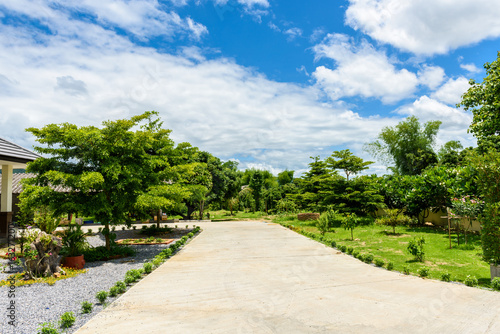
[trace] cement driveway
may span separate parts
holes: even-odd
[[[115,333],[123,334],[130,333],[291,333],[500,333],[500,294],[461,285],[417,278],[373,267],[277,225],[260,222],[213,222],[200,224],[204,230],[178,254],[142,280],[76,332],[80,334]]]

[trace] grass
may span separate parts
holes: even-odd
[[[11,275],[5,280],[0,281],[0,286],[11,285],[12,277],[15,282],[15,286],[21,286],[34,284],[41,283],[46,283],[50,285],[54,284],[58,281],[64,279],[70,278],[86,272],[85,268],[80,270],[71,268],[61,267],[66,273],[66,274],[59,277],[52,276],[27,280],[24,280],[24,273],[19,273]]]
[[[354,229],[354,240],[351,240],[350,231],[342,228],[335,228],[333,232],[328,232],[324,235],[323,240],[334,240],[339,245],[350,247],[362,254],[372,254],[375,258],[382,259],[385,263],[392,262],[394,266],[394,270],[402,272],[406,266],[412,275],[417,275],[424,266],[429,268],[429,278],[440,280],[443,274],[449,273],[452,281],[464,282],[468,276],[478,277],[479,286],[490,287],[490,277],[489,264],[483,261],[480,236],[469,234],[468,239],[468,247],[457,246],[456,236],[452,237],[452,249],[449,248],[448,232],[429,227],[411,227],[398,226],[394,235],[390,227],[371,224],[373,225],[360,226]],[[280,216],[273,221],[282,224],[298,232],[302,231],[311,232],[319,236],[320,234],[313,222],[302,222],[291,216]],[[425,237],[425,257],[423,262],[416,261],[407,251],[408,242],[415,237]]]
[[[228,221],[251,220],[263,220],[272,221],[273,216],[268,215],[264,212],[253,212],[233,211],[233,215],[230,214],[230,211],[224,210],[219,210],[217,211],[210,211],[210,219],[213,221]]]

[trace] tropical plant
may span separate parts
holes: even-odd
[[[41,324],[37,330],[37,334],[58,334],[60,333],[53,323],[45,322]]]
[[[93,306],[91,302],[87,301],[83,301],[81,304],[81,312],[84,314],[91,313],[93,308]]]
[[[82,255],[88,244],[86,240],[87,234],[83,232],[80,225],[76,224],[72,224],[66,229],[62,238],[63,245],[64,245],[67,256],[77,256]]]
[[[68,328],[71,327],[75,323],[76,319],[73,312],[65,312],[65,313],[61,315],[60,322],[60,327],[64,328]]]
[[[407,249],[410,254],[414,256],[417,261],[422,262],[424,259],[425,255],[425,251],[424,247],[425,241],[424,237],[416,237],[409,241],[409,243]]]
[[[343,225],[344,229],[352,231],[351,232],[351,240],[354,240],[353,235],[353,231],[358,225],[359,220],[356,214],[354,213],[347,213],[342,221],[342,227]]]
[[[97,291],[96,298],[102,306],[105,302],[108,297],[108,292],[103,290],[98,292]]]

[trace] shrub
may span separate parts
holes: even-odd
[[[99,302],[102,306],[103,305],[108,296],[108,292],[103,290],[101,291],[100,291],[96,294],[96,298]]]
[[[88,235],[92,235],[93,231],[92,233],[92,229],[89,228],[87,233]]]
[[[112,286],[109,291],[109,296],[112,297],[116,297],[120,292],[119,293],[119,288],[116,286]]]
[[[191,238],[195,235],[191,232],[186,235],[190,238]]]
[[[347,250],[347,246],[343,245],[341,247],[340,245],[340,250],[345,253]]]
[[[417,261],[422,262],[423,262],[425,254],[424,248],[425,240],[423,237],[417,237],[412,240],[410,240],[407,249],[410,254],[414,256]]]
[[[183,243],[187,242],[188,238],[187,236],[183,236],[181,239],[181,240]]]
[[[153,268],[153,264],[149,262],[143,264],[144,272],[147,274],[151,273]]]
[[[347,250],[347,254],[352,254],[354,250],[354,248],[352,247],[348,247]]]
[[[336,247],[337,245],[335,241],[333,239],[331,242],[331,247]]]
[[[132,226],[133,230],[136,230],[137,226],[133,225],[135,226]]]
[[[125,292],[126,290],[126,283],[122,281],[118,281],[115,283],[115,287],[117,287],[120,294]]]
[[[58,329],[52,323],[44,322],[46,323],[42,323],[38,329],[37,334],[58,334],[60,333]]]
[[[427,267],[423,267],[418,270],[418,275],[423,278],[426,277],[428,277],[429,273],[429,268]]]
[[[356,214],[354,213],[348,213],[342,220],[342,226],[343,226],[345,230],[350,230],[351,232],[351,240],[354,240],[353,235],[353,231],[359,224],[359,220]]]
[[[163,260],[160,258],[155,257],[152,261],[153,266],[157,268],[158,267],[162,264]]]
[[[496,277],[491,280],[491,287],[495,290],[499,290],[500,292],[500,277]]]
[[[445,282],[450,282],[451,280],[451,274],[447,272],[445,274],[444,272],[441,276],[441,280]]]
[[[393,262],[389,261],[387,265],[387,270],[392,270],[394,269],[394,265]]]
[[[128,286],[129,285],[133,283],[137,281],[136,280],[133,276],[126,275],[124,279],[124,284],[125,282]]]
[[[122,229],[124,232],[126,228],[124,227],[122,227]]]
[[[403,274],[408,275],[410,274],[410,268],[407,266],[406,265],[403,269]]]
[[[464,283],[465,285],[470,287],[477,286],[478,284],[478,279],[474,276],[467,275],[467,276],[464,281]]]
[[[359,251],[355,250],[352,252],[352,256],[356,258],[358,258],[359,254]]]
[[[374,256],[372,254],[368,254],[364,256],[363,260],[364,262],[370,264],[368,263],[372,263],[374,259]]]
[[[73,312],[65,312],[62,316],[61,314],[60,323],[60,327],[65,328],[67,328],[72,327],[76,319]]]
[[[383,267],[385,265],[385,261],[381,259],[375,259],[375,265],[378,267]]]
[[[396,226],[405,225],[409,225],[411,222],[411,218],[403,214],[397,209],[385,209],[386,215],[382,217],[377,218],[375,221],[376,224],[387,225],[385,226],[390,226],[393,228],[393,232],[395,235],[396,231],[395,230]]]
[[[84,314],[91,313],[93,308],[93,307],[92,303],[87,301],[83,301],[81,304],[81,312]]]
[[[98,233],[101,233],[102,231],[102,227],[99,227],[98,229]]]
[[[158,243],[164,242],[163,241],[163,239],[159,238],[157,238],[154,240]]]

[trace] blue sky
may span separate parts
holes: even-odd
[[[34,138],[23,130],[27,127],[66,122],[99,125],[103,120],[129,117],[147,110],[157,110],[176,142],[186,141],[225,160],[237,159],[241,168],[255,167],[277,172],[286,169],[304,172],[312,156],[328,157],[334,150],[347,148],[366,159],[372,159],[362,148],[364,143],[374,140],[384,126],[392,126],[412,114],[422,121],[439,120],[443,122],[437,141],[437,147],[449,140],[460,140],[464,146],[475,146],[475,139],[466,132],[472,118],[471,114],[455,107],[471,78],[481,81],[485,74],[482,64],[495,60],[500,46],[500,8],[496,0],[408,0],[324,0],[302,1],[248,0],[144,0],[140,1],[54,0],[0,0],[0,136],[29,148],[35,144]],[[377,162],[368,172],[385,173],[385,166]]]

